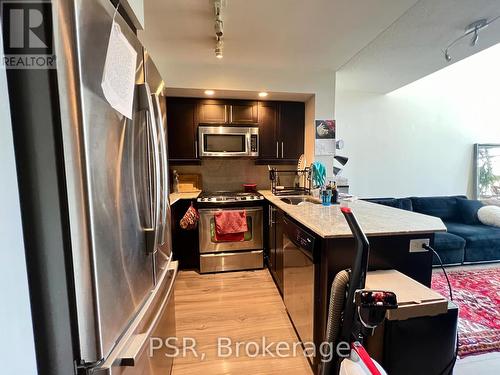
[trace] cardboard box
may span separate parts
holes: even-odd
[[[383,271],[376,271],[368,272],[366,280],[365,289],[374,290],[383,290],[395,292],[398,303],[398,308],[394,310],[388,310],[386,317],[389,320],[404,320],[417,317],[432,316],[448,313],[448,300],[436,292],[430,289],[407,276],[395,270],[385,270]]]

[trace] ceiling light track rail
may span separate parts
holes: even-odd
[[[480,19],[468,25],[465,29],[464,34],[459,37],[450,43],[443,52],[446,60],[448,62],[452,61],[452,57],[449,52],[450,49],[460,41],[467,37],[473,36],[470,42],[470,46],[472,47],[476,46],[479,40],[479,33],[500,18],[500,16],[488,20],[487,18]]]

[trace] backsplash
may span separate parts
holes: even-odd
[[[270,185],[269,174],[267,165],[256,165],[253,159],[204,159],[201,165],[192,165],[186,166],[178,165],[170,167],[171,171],[176,170],[179,174],[192,173],[196,173],[201,174],[203,190],[208,191],[239,191],[243,190],[242,184],[247,183],[256,183],[258,189],[263,189],[270,190]],[[297,165],[281,165],[276,167],[280,169],[295,169]]]

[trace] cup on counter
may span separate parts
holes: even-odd
[[[312,198],[320,199],[320,189],[318,188],[315,188],[311,189],[311,195],[314,197]]]
[[[321,195],[322,203],[323,206],[329,206],[331,205],[332,195],[332,190],[330,189],[326,189],[321,191]]]

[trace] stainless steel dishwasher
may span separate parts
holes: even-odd
[[[315,237],[285,217],[284,220],[283,243],[284,263],[284,301],[289,315],[302,343],[313,342],[314,298],[314,269],[313,252],[315,241]]]

